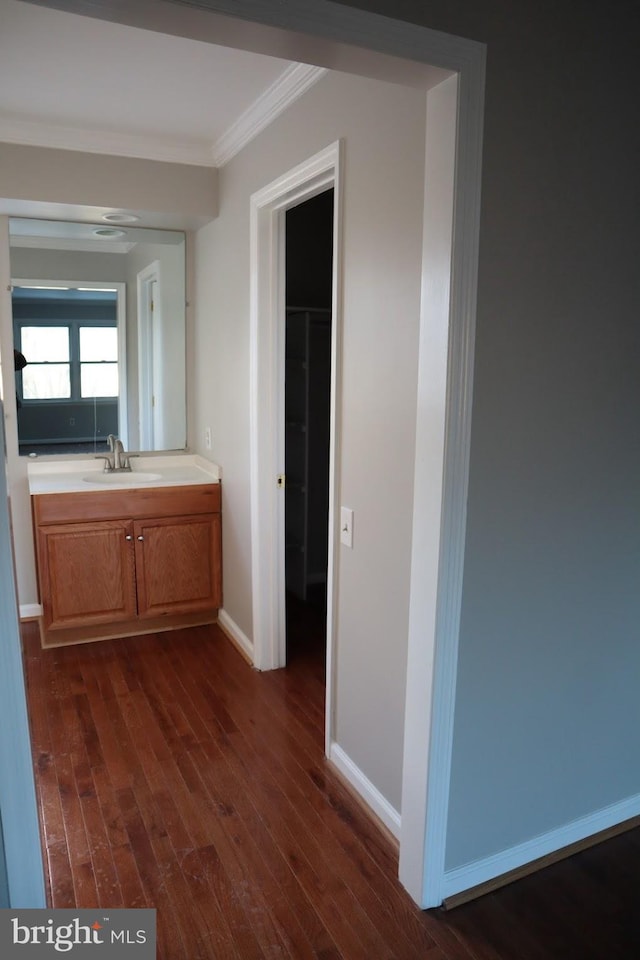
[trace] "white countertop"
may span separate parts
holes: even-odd
[[[103,483],[104,472],[102,468],[103,461],[92,458],[73,458],[58,461],[44,460],[30,460],[27,465],[30,495],[58,493],[77,493],[124,489],[215,483],[220,483],[221,472],[218,466],[197,455],[184,454],[154,455],[137,456],[131,460],[131,472],[110,474],[108,483]],[[136,480],[136,473],[155,475],[153,480]]]

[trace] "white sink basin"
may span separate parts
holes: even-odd
[[[133,472],[115,473],[96,472],[83,477],[84,482],[103,485],[134,486],[141,484],[151,483],[162,479],[162,475],[157,473],[138,471],[131,471]]]

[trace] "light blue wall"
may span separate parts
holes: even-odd
[[[478,302],[469,501],[446,862],[449,869],[496,853],[640,793],[640,289],[638,213],[640,206],[640,128],[635,119],[638,90],[636,31],[629,3],[558,3],[547,0],[457,0],[347,0],[357,6],[487,43],[487,65]]]
[[[640,793],[640,430],[640,283],[638,230],[640,142],[630,91],[639,89],[632,53],[614,2],[601,17],[581,6],[578,22],[538,4],[515,4],[488,48],[487,131],[485,148],[479,301],[468,522],[446,866],[453,867],[492,854]]]
[[[479,284],[469,503],[446,861],[450,869],[501,851],[640,793],[640,282],[637,212],[640,208],[640,136],[634,113],[638,90],[636,41],[629,4],[560,4],[530,0],[506,5],[500,0],[429,1],[381,0],[361,5],[488,43]]]
[[[44,881],[27,714],[9,522],[4,447],[4,411],[0,401],[0,818],[3,824],[4,854],[7,868],[10,905],[14,907],[45,907]]]
[[[0,909],[2,909],[10,907],[8,885],[4,848],[1,818],[0,819]]]

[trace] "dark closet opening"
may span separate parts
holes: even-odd
[[[330,422],[333,233],[333,210],[334,190],[330,189],[286,211],[286,318],[285,441],[285,557],[287,636],[287,662],[302,656],[322,656],[323,662],[326,640],[326,623]]]

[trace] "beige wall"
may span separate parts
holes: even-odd
[[[49,205],[46,214],[40,209],[36,216],[47,215],[57,219],[73,219],[73,212],[65,205],[95,207],[97,220],[101,209],[129,209],[146,213],[145,224],[186,229],[204,224],[217,214],[217,172],[214,168],[38,147],[5,143],[0,143],[0,198],[9,198],[10,202],[20,201],[45,203]],[[0,208],[5,212],[12,212],[6,201],[0,200]]]
[[[201,453],[205,425],[213,429],[213,458],[223,466],[225,611],[250,638],[252,629],[251,556],[249,485],[249,203],[251,194],[340,137],[345,153],[343,262],[344,272],[342,345],[341,434],[339,486],[341,502],[355,510],[354,550],[340,548],[338,569],[336,732],[338,743],[397,810],[400,802],[415,422],[422,210],[424,149],[426,95],[418,91],[334,73],[326,77],[220,171],[220,217],[196,235],[196,447]]]
[[[126,281],[124,256],[116,254],[41,249],[35,248],[12,246],[10,254],[11,274],[12,278],[54,280],[86,280],[112,282],[122,282]]]

